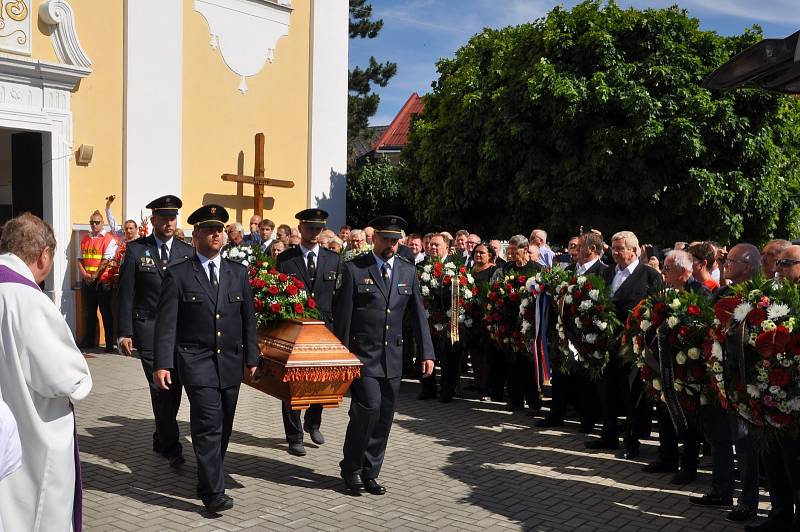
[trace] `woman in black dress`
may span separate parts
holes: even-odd
[[[489,337],[485,326],[481,323],[475,323],[473,327],[474,334],[471,339],[469,351],[473,366],[475,386],[478,390],[482,401],[492,400],[503,401],[502,359],[496,347]],[[471,257],[473,265],[471,273],[477,286],[481,289],[481,293],[486,293],[485,286],[489,284],[491,278],[497,268],[495,264],[496,255],[494,249],[486,241],[474,246]]]

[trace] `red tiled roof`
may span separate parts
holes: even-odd
[[[413,117],[424,112],[424,105],[422,100],[415,91],[409,98],[395,117],[387,129],[374,145],[376,150],[389,149],[399,149],[405,146],[408,141],[408,135],[411,123]]]

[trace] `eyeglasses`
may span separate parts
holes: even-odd
[[[90,223],[92,225],[100,225],[104,222],[100,221],[91,220]]]
[[[776,262],[777,267],[791,267],[795,265],[800,264],[800,260],[785,259],[781,259]]]
[[[578,247],[578,244],[574,243],[570,243],[568,246],[569,249],[576,248]]]

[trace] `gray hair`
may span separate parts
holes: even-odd
[[[665,260],[671,258],[675,266],[679,267],[685,271],[692,272],[693,264],[692,257],[688,252],[681,250],[670,250],[666,255]]]
[[[244,233],[244,229],[242,224],[237,222],[233,222],[235,223],[230,224],[229,229],[233,229],[237,231],[242,234]]]
[[[531,236],[535,235],[541,238],[543,242],[547,243],[547,240],[548,236],[546,231],[542,229],[535,229],[531,232]]]
[[[639,246],[639,242],[637,236],[633,232],[629,231],[619,231],[612,236],[611,241],[613,245],[614,241],[622,240],[625,244],[628,249],[632,249],[636,250],[638,255]]]
[[[528,239],[524,235],[518,234],[513,236],[509,239],[508,246],[518,247],[522,242],[527,247]]]
[[[56,248],[56,241],[52,227],[42,219],[28,212],[27,212],[9,220],[3,225],[0,237],[0,252],[14,254],[27,264],[35,262],[45,248],[50,248],[53,253]]]
[[[364,234],[363,230],[359,229],[352,229],[349,234],[349,239],[354,239],[355,237],[359,237],[364,235]]]

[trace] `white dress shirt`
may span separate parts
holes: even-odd
[[[208,264],[212,261],[215,265],[215,271],[217,278],[218,283],[221,282],[221,272],[220,268],[221,262],[221,255],[217,254],[212,260],[197,252],[197,256],[204,270],[207,277],[210,282],[210,274]]]
[[[162,244],[165,244],[167,248],[169,256],[171,256],[171,248],[174,238],[172,237],[167,241],[161,241],[153,232],[153,236],[155,240],[157,249],[159,254],[160,259],[161,248]]]
[[[299,245],[300,249],[302,253],[306,266],[308,263],[308,253],[313,251],[315,255],[315,265],[318,263],[320,247],[317,243],[314,248],[310,249],[305,248],[302,244]]]
[[[611,289],[613,294],[617,291],[623,282],[631,275],[634,270],[639,264],[639,260],[635,259],[631,264],[621,271],[618,265],[615,268],[615,275],[613,279]]]
[[[578,264],[576,269],[576,273],[580,275],[581,275],[585,274],[588,270],[592,268],[595,263],[598,262],[599,258],[599,257],[595,259],[588,262],[584,264]]]

